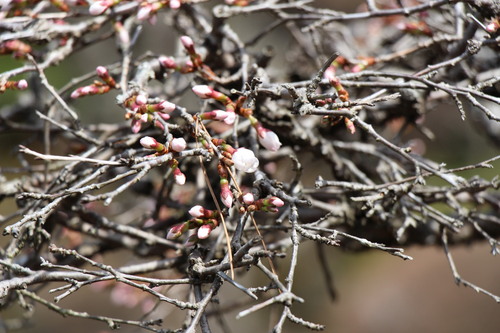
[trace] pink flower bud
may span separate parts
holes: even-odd
[[[258,131],[258,139],[262,146],[271,151],[277,151],[281,146],[282,145],[280,141],[278,136],[272,131],[269,130],[262,127],[260,127]]]
[[[167,101],[164,101],[158,104],[158,111],[169,113],[175,110],[176,109],[176,105],[172,103]]]
[[[145,105],[147,102],[147,97],[145,95],[141,94],[140,94],[138,95],[137,96],[135,102],[138,105]]]
[[[344,121],[347,128],[350,132],[352,134],[354,134],[356,130],[356,129],[353,122],[348,118],[344,118]]]
[[[171,227],[166,237],[168,239],[175,239],[181,236],[183,232],[185,232],[188,228],[188,223],[184,222],[186,223],[183,223],[177,224]]]
[[[182,138],[173,138],[170,144],[172,150],[176,152],[180,152],[186,149],[187,144],[185,140]]]
[[[162,119],[166,121],[170,119],[170,115],[166,113],[160,112],[158,112],[158,114]]]
[[[133,133],[137,133],[141,130],[142,124],[142,122],[138,119],[133,119],[131,125],[131,129]]]
[[[186,177],[185,176],[178,167],[173,170],[174,176],[174,177],[176,184],[180,185],[184,185],[186,181]]]
[[[221,110],[214,110],[213,113],[213,119],[218,120],[225,120],[228,116],[229,113],[225,111]]]
[[[163,67],[170,69],[174,69],[178,66],[177,65],[174,58],[171,57],[161,56],[158,59],[158,60]]]
[[[99,15],[105,12],[110,6],[110,5],[109,1],[103,0],[105,1],[97,1],[92,4],[89,8],[89,13],[92,15]]]
[[[246,193],[242,198],[244,203],[247,204],[251,204],[255,201],[254,197],[252,193]]]
[[[221,199],[223,203],[226,207],[231,208],[233,201],[233,196],[231,191],[226,191],[228,192],[222,192],[221,195]]]
[[[170,0],[170,4],[169,5],[171,9],[176,9],[180,8],[181,4],[181,1],[179,0]]]
[[[205,209],[200,205],[195,205],[197,206],[193,206],[189,211],[189,214],[192,216],[196,218],[201,218],[205,215],[204,214]]]
[[[234,165],[238,170],[243,171],[248,173],[252,173],[256,171],[259,165],[259,160],[255,156],[255,154],[251,150],[244,148],[239,148],[233,153],[232,158]]]
[[[197,237],[200,239],[204,239],[208,238],[212,230],[213,226],[209,224],[206,224],[199,227],[197,233]]]
[[[324,77],[329,81],[331,81],[334,77],[335,79],[335,68],[332,66],[331,66],[327,68],[324,73]]]
[[[194,43],[192,39],[188,36],[183,36],[179,38],[181,42],[185,49],[186,48],[190,52],[194,50]]]
[[[223,120],[225,124],[231,125],[233,124],[236,118],[236,113],[234,112],[226,112],[227,115],[225,119]]]
[[[197,85],[192,88],[192,89],[195,94],[199,97],[203,99],[206,99],[211,98],[211,97],[214,92],[213,88],[210,87],[206,85]]]
[[[103,76],[108,75],[108,70],[103,66],[98,66],[96,69],[96,71],[99,76]]]
[[[280,198],[276,197],[271,197],[269,200],[269,202],[273,205],[277,207],[281,207],[285,204],[284,203]]]
[[[159,144],[154,138],[147,136],[140,139],[140,143],[144,148],[151,149],[155,149],[157,148]]]
[[[22,90],[26,89],[28,88],[28,84],[26,80],[22,79],[23,80],[18,81],[16,84],[17,89]]]
[[[137,13],[137,19],[141,21],[145,20],[149,18],[152,11],[152,7],[148,4],[148,5],[140,7]]]

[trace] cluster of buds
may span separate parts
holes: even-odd
[[[164,126],[159,119],[156,119],[155,115],[158,115],[161,119],[165,121],[170,119],[170,113],[176,109],[176,105],[168,101],[164,101],[157,103],[147,103],[147,96],[140,94],[131,97],[125,100],[124,105],[130,111],[125,116],[126,119],[132,119],[131,128],[133,133],[138,133],[141,129],[143,124],[152,123],[157,127],[164,130]]]
[[[11,54],[16,58],[18,59],[25,58],[28,53],[29,55],[32,51],[32,47],[30,45],[23,42],[19,40],[8,40],[1,43],[0,44],[0,54]]]
[[[28,84],[26,80],[22,79],[23,80],[15,81],[8,81],[3,84],[0,85],[0,93],[4,93],[6,89],[19,90],[24,90],[28,88]]]
[[[217,211],[210,210],[203,207],[199,205],[196,205],[189,210],[189,214],[194,218],[179,224],[172,226],[167,235],[167,239],[175,239],[181,236],[185,232],[193,229],[197,229],[195,233],[189,237],[188,242],[192,243],[196,241],[208,238],[213,229],[215,229],[219,224],[219,215]]]
[[[171,57],[161,56],[158,59],[160,63],[164,68],[168,69],[172,69],[179,72],[183,74],[190,73],[197,71],[207,80],[211,80],[215,75],[209,66],[205,65],[200,54],[196,51],[194,43],[192,39],[188,36],[180,36],[180,41],[190,59],[183,64],[178,64],[175,59]]]
[[[342,85],[339,78],[335,75],[335,67],[330,66],[325,70],[324,76],[329,82],[336,91],[338,96],[339,100],[343,102],[349,102],[349,94],[345,88]],[[338,117],[333,119],[333,124],[335,124],[339,121],[343,119],[346,127],[350,131],[351,135],[355,133],[355,127],[353,123],[349,118],[345,117]],[[325,115],[324,119],[329,121],[333,118]],[[319,101],[324,102],[325,101]]]
[[[284,201],[277,197],[273,196],[266,198],[255,200],[255,199],[252,193],[247,193],[241,196],[240,200],[246,207],[247,211],[256,211],[273,212],[273,213],[277,212],[280,207],[284,206]],[[245,210],[243,207],[242,210],[243,212]]]
[[[199,97],[203,99],[213,99],[223,104],[226,108],[225,113],[221,110],[219,110],[203,113],[198,116],[202,119],[211,119],[222,120],[227,124],[233,124],[235,115],[238,114],[250,120],[250,122],[257,132],[259,141],[265,148],[271,151],[276,151],[282,146],[278,136],[272,131],[263,127],[263,126],[253,115],[251,109],[242,107],[246,97],[240,97],[235,103],[226,95],[206,85],[197,85],[192,88],[193,92]]]
[[[187,143],[183,138],[175,138],[170,141],[168,145],[161,144],[155,139],[151,137],[147,136],[140,139],[140,143],[143,147],[147,149],[151,149],[155,151],[154,156],[158,156],[166,154],[170,152],[180,152],[186,149]],[[174,178],[175,182],[179,185],[184,185],[186,180],[185,176],[182,172],[179,167],[179,162],[174,158],[173,158],[167,162],[172,171]]]
[[[141,2],[139,9],[137,13],[137,18],[140,20],[149,20],[153,25],[156,20],[156,13],[162,8],[168,5],[172,9],[176,9],[180,8],[182,1],[180,0],[168,0],[166,1],[156,1],[152,2],[146,1]]]
[[[107,69],[101,65],[96,68],[97,75],[105,82],[96,81],[90,85],[78,88],[71,93],[71,98],[75,99],[80,97],[99,94],[103,94],[108,92],[112,89],[118,88],[116,81],[111,77]]]
[[[248,173],[252,173],[256,171],[259,165],[259,161],[256,157],[253,151],[243,147],[236,149],[231,146],[221,139],[212,139],[212,143],[220,149],[222,153],[223,157],[223,162],[228,166],[235,166],[235,168],[241,171]],[[208,145],[203,141],[205,146],[208,148]]]

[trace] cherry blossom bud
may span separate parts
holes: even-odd
[[[210,87],[206,85],[197,85],[192,88],[192,89],[195,94],[199,97],[203,99],[206,99],[211,98],[211,97],[214,92],[213,88]]]
[[[231,208],[233,201],[233,195],[229,187],[229,184],[227,178],[221,178],[220,182],[221,190],[221,199],[223,203],[226,207]]]
[[[212,230],[213,226],[210,224],[204,224],[198,228],[197,235],[198,238],[200,239],[204,239],[208,238]]]
[[[111,1],[104,0],[102,1],[95,1],[89,8],[89,13],[92,15],[99,15],[105,12],[111,5],[112,4]]]
[[[173,170],[173,171],[175,182],[179,185],[184,185],[186,181],[186,177],[181,171],[178,167]]]
[[[145,5],[147,6],[141,6],[138,11],[137,14],[137,19],[141,21],[143,21],[149,18],[152,11],[152,7],[149,5]]]
[[[356,130],[356,129],[353,122],[348,118],[344,118],[344,121],[347,128],[350,132],[352,134],[354,134]]]
[[[172,103],[167,101],[164,101],[158,104],[157,103],[158,111],[169,113],[175,110],[176,109],[176,105]]]
[[[252,173],[256,171],[259,165],[259,160],[255,156],[255,154],[251,150],[244,148],[239,148],[233,153],[232,158],[234,165],[238,170],[243,171],[248,173]]]
[[[194,217],[196,218],[200,218],[204,216],[204,212],[206,210],[200,205],[195,205],[197,206],[193,206],[189,211],[189,214]]]
[[[285,204],[284,203],[280,198],[276,197],[271,197],[269,200],[269,202],[273,205],[277,207],[281,207]]]
[[[333,66],[329,66],[325,71],[324,73],[324,77],[329,81],[330,81],[335,78],[335,73],[336,71],[334,67]]]
[[[168,239],[175,239],[181,236],[184,231],[188,230],[188,223],[186,222],[183,223],[177,224],[171,227],[166,237]]]
[[[134,119],[132,120],[131,129],[133,133],[138,133],[141,129],[142,125],[142,121],[141,123],[140,119]]]
[[[261,127],[259,131],[258,132],[258,139],[262,146],[271,151],[277,151],[281,146],[282,145],[280,141],[278,136],[272,131]]]
[[[174,58],[171,57],[161,56],[158,59],[158,60],[163,67],[170,69],[174,69],[178,66],[177,65]]]
[[[147,97],[145,95],[141,94],[140,94],[136,96],[135,103],[138,105],[145,105],[147,102]]]
[[[16,84],[17,89],[22,90],[26,89],[28,88],[28,84],[26,80],[22,79],[23,80],[18,81]]]
[[[155,151],[160,144],[161,146],[161,144],[157,142],[154,138],[147,136],[140,139],[140,143],[144,148],[151,149],[155,149]]]
[[[232,125],[234,122],[236,118],[236,113],[234,112],[226,112],[227,115],[223,121],[228,125]]]
[[[244,203],[246,204],[250,204],[254,203],[255,200],[253,194],[251,193],[246,193],[242,198]]]
[[[181,4],[181,1],[179,0],[170,0],[170,4],[169,5],[171,9],[176,9],[180,8]]]
[[[179,38],[183,46],[189,51],[194,50],[194,43],[192,39],[188,36],[183,36]]]
[[[186,149],[187,144],[185,140],[182,138],[175,138],[170,142],[170,146],[172,150],[176,152],[180,152]]]

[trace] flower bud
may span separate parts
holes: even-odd
[[[175,138],[170,142],[170,146],[172,150],[176,152],[180,152],[186,149],[187,144],[185,140],[182,138]]]
[[[23,90],[28,88],[28,84],[26,80],[22,79],[23,80],[19,80],[16,84],[16,88],[20,90]]]
[[[272,131],[261,127],[259,131],[258,132],[258,137],[260,144],[270,151],[277,151],[281,146],[282,145],[280,141],[278,136]]]
[[[213,88],[210,87],[206,85],[197,85],[193,87],[192,90],[197,96],[203,99],[206,99],[211,98],[212,95],[214,91]]]
[[[179,0],[170,0],[170,4],[169,5],[171,9],[176,9],[180,8],[181,4],[181,1]]]
[[[151,149],[155,149],[161,144],[157,142],[154,138],[147,136],[140,139],[140,143],[144,148]]]
[[[135,103],[138,105],[145,105],[147,102],[147,97],[145,95],[141,94],[140,94],[136,96]]]
[[[198,238],[200,239],[204,239],[208,238],[213,228],[214,227],[210,224],[204,224],[198,228],[197,235]]]
[[[242,198],[244,203],[249,205],[250,204],[254,203],[255,200],[253,194],[251,193],[246,193]]]
[[[204,217],[204,213],[205,209],[200,205],[195,205],[197,206],[193,206],[189,211],[189,214],[194,217],[196,218],[200,218]]]
[[[158,60],[163,67],[170,69],[174,69],[178,66],[177,65],[174,58],[171,57],[161,56],[158,59]]]
[[[184,185],[186,181],[186,177],[181,171],[178,167],[173,170],[174,177],[176,184],[180,185]]]
[[[111,3],[110,1],[104,0],[102,1],[95,1],[89,8],[89,13],[92,15],[98,15],[102,14],[110,7]]]
[[[184,223],[177,224],[171,227],[166,237],[168,239],[175,239],[181,236],[183,232],[184,232],[189,229],[189,224],[188,222],[184,222]]]
[[[183,36],[179,38],[183,46],[189,51],[194,50],[194,43],[192,39],[188,36]]]

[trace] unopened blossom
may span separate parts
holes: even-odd
[[[166,237],[168,239],[175,239],[181,236],[184,231],[188,230],[189,226],[187,222],[185,222],[183,223],[177,224],[171,227]]]
[[[190,215],[196,218],[200,218],[204,216],[204,212],[205,210],[201,205],[198,205],[194,206],[188,211]]]
[[[189,52],[194,51],[194,43],[192,39],[188,36],[183,36],[179,38],[182,44]]]
[[[253,194],[251,193],[246,193],[242,198],[244,203],[246,204],[250,204],[254,203],[255,200]]]
[[[222,121],[228,125],[232,125],[234,122],[236,118],[236,113],[231,111],[232,112],[227,111],[229,112],[226,112],[226,118]]]
[[[146,136],[140,139],[140,144],[145,148],[149,149],[153,149],[157,151],[157,152],[161,152],[165,150],[165,146],[162,144],[158,142],[153,138],[148,136]]]
[[[20,90],[24,90],[28,88],[28,84],[26,80],[22,79],[23,80],[19,80],[16,84],[16,88]]]
[[[197,235],[198,238],[200,239],[204,239],[208,238],[213,228],[214,227],[210,224],[204,224],[198,228]]]
[[[344,119],[345,124],[347,128],[350,132],[352,134],[354,134],[356,130],[356,129],[353,122],[348,118],[346,116]]]
[[[163,67],[170,69],[174,69],[178,66],[177,65],[174,58],[165,56],[160,56],[158,59],[158,60]]]
[[[214,89],[206,85],[197,85],[193,87],[192,90],[198,97],[205,99],[211,98],[212,94],[214,93]]]
[[[95,1],[89,8],[89,13],[92,15],[99,15],[103,13],[109,8],[113,5],[113,1],[109,0],[102,0],[100,1]]]
[[[277,151],[281,146],[282,145],[277,134],[270,130],[261,127],[258,131],[258,137],[260,144],[270,151]]]
[[[157,104],[156,105],[158,109],[157,110],[161,112],[165,112],[169,113],[175,110],[176,109],[176,105],[173,103],[167,101],[163,101]]]
[[[224,205],[229,208],[232,207],[233,199],[233,195],[230,189],[229,184],[227,178],[221,178],[220,182],[221,190],[221,199]]]
[[[170,144],[171,149],[176,152],[180,152],[186,149],[187,145],[186,140],[185,142],[184,138],[173,138]]]
[[[259,165],[259,160],[255,156],[255,154],[251,150],[244,148],[238,148],[232,155],[232,160],[234,163],[234,165],[238,170],[243,171],[248,173],[252,173],[256,171]]]
[[[176,9],[180,8],[181,4],[181,1],[179,0],[170,0],[170,1],[169,5],[171,9]]]
[[[186,181],[186,177],[181,171],[178,167],[173,170],[174,177],[176,184],[180,185],[184,185]]]
[[[145,105],[147,102],[147,97],[145,95],[141,94],[140,94],[136,96],[135,103],[138,105]]]
[[[281,207],[285,204],[284,203],[280,198],[276,197],[271,197],[269,200],[269,202],[273,205],[277,207]]]

